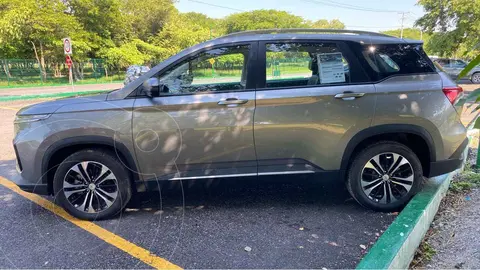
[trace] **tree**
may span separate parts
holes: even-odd
[[[224,35],[226,32],[224,21],[223,19],[217,19],[211,18],[204,14],[195,12],[189,12],[187,13],[181,13],[184,17],[189,19],[192,23],[209,29],[211,33],[211,38],[216,37]]]
[[[230,33],[249,30],[265,29],[282,28],[300,28],[308,26],[303,18],[299,16],[293,15],[285,11],[271,10],[255,10],[253,11],[237,13],[231,15],[225,18],[225,23],[226,33]]]
[[[195,23],[188,15],[180,13],[175,16],[171,16],[169,20],[165,25],[161,32],[158,33],[156,37],[152,39],[153,44],[159,46],[163,51],[160,61],[170,56],[175,54],[184,49],[204,41],[210,39],[210,30],[207,26],[203,26]]]
[[[82,25],[85,30],[103,39],[108,39],[118,41],[124,41],[130,36],[131,32],[126,17],[122,11],[122,4],[121,0],[65,0],[67,11],[77,19]]]
[[[309,23],[311,28],[330,29],[345,29],[345,24],[340,21],[341,20],[335,19],[329,21],[325,19],[321,19],[314,22],[311,22]]]
[[[418,4],[422,5],[426,14],[416,21],[416,25],[421,27],[427,33],[432,35],[427,47],[434,53],[443,56],[450,56],[456,54],[460,54],[469,57],[473,57],[479,54],[480,32],[480,0],[419,0]]]
[[[120,10],[125,16],[125,20],[131,24],[131,28],[134,34],[134,38],[140,39],[144,41],[148,41],[155,36],[162,30],[166,23],[166,22],[170,20],[172,16],[176,16],[178,13],[173,4],[174,0],[123,0],[123,5]]]
[[[45,66],[45,57],[56,58],[63,57],[62,38],[70,36],[75,38],[79,56],[89,50],[89,43],[83,39],[87,34],[83,29],[80,23],[74,17],[67,13],[65,4],[59,0],[0,0],[0,37],[0,51],[4,51],[19,56],[30,58],[33,53],[38,62],[44,79],[46,77]]]

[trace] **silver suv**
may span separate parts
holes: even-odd
[[[234,177],[253,177],[271,175],[317,174],[318,182],[330,176],[345,182],[352,196],[362,205],[380,211],[399,210],[421,188],[424,177],[432,177],[453,171],[462,163],[464,149],[467,145],[466,132],[455,105],[463,90],[436,68],[423,51],[421,43],[369,32],[302,29],[243,32],[229,35],[191,47],[166,60],[123,88],[109,93],[95,96],[57,100],[23,108],[16,115],[14,144],[20,176],[15,183],[25,191],[54,196],[56,201],[74,216],[84,219],[106,218],[120,213],[132,196],[140,192],[158,189],[158,181],[171,181]]]
[[[480,66],[477,66],[472,69],[464,78],[458,78],[458,76],[462,70],[466,67],[468,63],[460,59],[434,58],[436,59],[432,59],[433,61],[441,66],[445,73],[446,73],[455,79],[467,79],[471,81],[472,83],[476,84],[480,84]]]

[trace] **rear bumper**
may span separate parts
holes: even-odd
[[[430,168],[429,173],[425,176],[429,178],[448,173],[460,168],[465,158],[463,153],[468,145],[468,138],[466,138],[459,147],[452,155],[449,159],[433,162],[430,163]]]

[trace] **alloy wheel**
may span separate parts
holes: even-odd
[[[472,79],[471,79],[473,83],[478,84],[480,83],[480,73],[476,73],[472,75]]]
[[[398,154],[390,152],[379,154],[370,159],[365,165],[362,171],[361,178],[361,185],[363,191],[369,199],[382,204],[388,204],[393,203],[406,196],[412,187],[414,179],[414,172],[411,164],[406,158]]]
[[[118,183],[116,178],[112,171],[106,166],[98,162],[90,161],[83,161],[72,166],[67,172],[64,178],[63,187],[64,194],[68,202],[78,210],[88,213],[97,213],[106,210],[114,203],[118,196]]]

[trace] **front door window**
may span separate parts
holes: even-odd
[[[205,92],[236,91],[246,89],[246,69],[248,58],[249,46],[233,46],[231,47],[218,48],[207,51],[196,56],[192,59],[187,60],[160,74],[159,79],[164,87],[161,95],[172,95]]]

